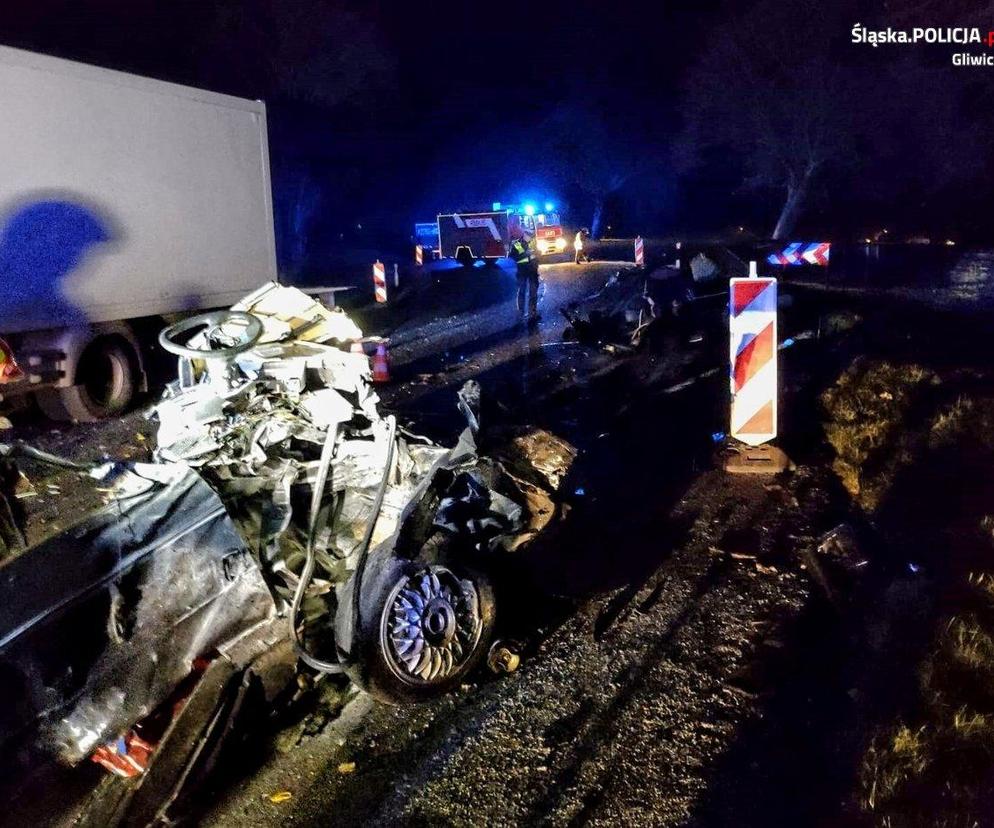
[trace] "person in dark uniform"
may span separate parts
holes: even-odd
[[[525,317],[527,299],[527,317],[529,322],[536,322],[540,318],[537,309],[538,287],[539,279],[538,266],[532,233],[526,230],[521,239],[515,239],[511,245],[510,256],[516,264],[517,282],[517,308],[520,316]]]

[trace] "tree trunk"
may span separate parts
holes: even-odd
[[[595,239],[600,237],[600,227],[602,220],[604,208],[604,202],[603,198],[598,198],[596,201],[590,227],[590,236]]]
[[[799,183],[795,184],[788,184],[787,197],[771,237],[775,240],[782,240],[793,232],[794,227],[805,205],[812,172],[809,168],[804,174]]]

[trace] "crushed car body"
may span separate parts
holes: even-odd
[[[239,675],[268,651],[288,654],[292,669],[346,675],[362,688],[392,703],[430,698],[458,685],[486,656],[495,625],[495,594],[488,572],[495,556],[532,542],[559,512],[555,492],[577,452],[548,432],[516,433],[486,457],[479,454],[480,387],[468,382],[454,400],[467,424],[449,448],[418,435],[379,413],[367,356],[349,349],[363,334],[343,312],[326,308],[295,289],[270,282],[230,309],[182,321],[162,332],[160,343],[180,357],[178,376],[150,413],[160,423],[153,464],[112,463],[88,471],[107,488],[107,507],[72,529],[29,549],[0,569],[0,587],[7,596],[0,634],[0,668],[15,691],[0,720],[0,746],[40,752],[71,765],[89,756],[114,769],[130,743],[156,747],[132,728],[164,706],[182,710],[175,693],[193,675]],[[172,799],[203,751],[188,739],[168,781],[149,786]]]

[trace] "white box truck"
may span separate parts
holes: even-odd
[[[0,400],[33,390],[44,413],[59,419],[91,420],[122,411],[145,382],[145,332],[156,332],[162,316],[230,305],[263,283],[277,278],[265,104],[0,46]]]

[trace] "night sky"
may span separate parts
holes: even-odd
[[[556,199],[576,226],[588,223],[593,198],[552,163],[564,131],[584,137],[598,130],[597,151],[626,169],[624,185],[606,197],[606,220],[620,231],[662,235],[714,232],[738,223],[768,234],[783,198],[777,187],[744,188],[748,173],[732,141],[689,168],[672,159],[687,117],[683,104],[694,66],[708,53],[720,56],[729,36],[790,63],[831,42],[831,62],[858,73],[900,58],[848,45],[849,30],[856,21],[869,25],[899,16],[904,5],[929,8],[929,3],[878,5],[875,14],[848,2],[832,8],[798,1],[777,5],[791,16],[765,20],[748,12],[756,3],[568,3],[555,0],[522,6],[457,2],[153,2],[149,0],[11,0],[5,7],[0,43],[267,101],[277,213],[296,197],[311,199],[310,257],[322,258],[334,244],[404,244],[412,222],[448,209],[484,206],[493,200]],[[932,166],[901,166],[883,151],[869,164],[870,149],[899,143],[898,114],[886,124],[868,107],[859,112],[852,145],[820,173],[801,223],[821,232],[859,234],[878,223],[906,224],[908,234],[924,232],[986,235],[993,229],[983,207],[991,193],[986,145],[976,148],[970,187],[920,187],[922,196],[861,185],[860,180],[936,177]],[[982,114],[959,105],[934,117],[962,119],[960,132],[983,130]],[[958,75],[981,90],[960,92],[962,101],[981,100],[994,69]],[[868,74],[861,98],[902,99],[908,92],[888,90]],[[929,19],[932,25],[984,25],[957,8],[958,20]],[[814,19],[824,35],[803,40]],[[949,73],[944,54],[934,72]]]

